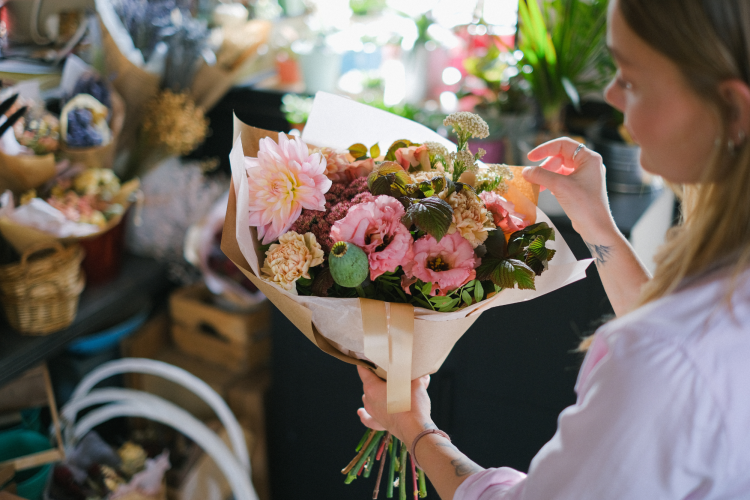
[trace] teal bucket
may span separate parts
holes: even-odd
[[[0,432],[0,462],[13,459],[51,449],[49,440],[43,435],[37,432],[23,429],[14,429]],[[17,485],[17,495],[28,500],[41,500],[52,464],[47,464],[39,467],[17,472],[14,479]]]

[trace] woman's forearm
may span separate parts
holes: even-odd
[[[484,469],[473,462],[456,448],[449,440],[437,434],[427,434],[419,439],[415,452],[422,468],[442,500],[452,500],[456,490],[467,477]],[[432,424],[426,424],[421,427],[415,424],[412,428],[404,431],[405,442],[410,448],[415,437],[424,430],[436,427]]]
[[[635,308],[642,287],[650,278],[650,274],[637,256],[632,246],[612,222],[612,226],[605,230],[594,233],[581,232],[581,236],[595,261],[604,289],[616,315],[620,316]]]

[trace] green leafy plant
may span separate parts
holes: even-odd
[[[481,264],[477,269],[477,280],[488,280],[502,288],[535,289],[535,276],[541,275],[554,255],[556,251],[546,248],[546,242],[555,239],[554,230],[543,221],[525,228],[512,234],[506,243],[504,235],[501,231],[492,231],[485,242],[486,252]]]
[[[282,103],[281,110],[285,115],[286,120],[291,124],[305,124],[312,109],[313,99],[312,97],[306,97],[295,94],[285,94],[282,98]]]
[[[577,108],[580,104],[581,95],[588,92],[601,90],[611,76],[613,65],[605,44],[607,0],[519,0],[518,48],[524,53],[522,63],[531,68],[530,72],[523,72],[543,113],[547,129],[556,136],[562,131],[562,110],[568,102]]]

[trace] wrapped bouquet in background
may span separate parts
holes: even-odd
[[[222,249],[256,286],[320,349],[342,360],[367,367],[388,381],[388,412],[402,412],[410,409],[410,380],[437,371],[451,349],[484,309],[532,299],[583,278],[590,260],[578,262],[545,215],[535,207],[538,189],[512,173],[518,169],[481,164],[482,151],[469,152],[468,139],[487,135],[487,125],[474,114],[460,113],[446,117],[445,124],[454,128],[459,141],[458,147],[423,126],[349,100],[319,92],[301,140],[236,123],[236,141],[230,157],[234,187],[230,190]],[[351,482],[363,468],[367,476],[387,437],[374,433],[344,472]]]
[[[126,177],[145,172],[167,154],[187,154],[204,140],[208,124],[203,115],[231,88],[240,72],[256,57],[258,47],[264,43],[270,33],[271,23],[264,20],[248,20],[248,11],[238,4],[245,13],[226,31],[220,24],[212,28],[205,19],[194,18],[189,8],[190,2],[167,0],[148,2],[141,0],[97,0],[95,4],[103,25],[103,41],[107,70],[114,78],[113,84],[122,95],[130,112],[124,124],[122,147],[138,149],[140,155],[131,161]],[[171,129],[175,134],[189,136],[178,149],[141,129],[141,123],[159,123],[162,128],[165,117],[171,124]]]
[[[5,89],[0,94],[0,192],[10,190],[17,194],[41,185],[55,176],[55,155],[59,147],[59,124],[58,119],[46,111],[39,94],[38,84],[24,84]]]
[[[6,191],[0,201],[0,232],[20,253],[33,244],[46,240],[58,240],[69,242],[84,238],[90,238],[103,234],[118,224],[129,206],[136,201],[139,181],[134,179],[122,185],[111,169],[84,169],[80,165],[68,168],[60,173],[51,184],[27,191],[21,196],[17,207],[10,191]]]

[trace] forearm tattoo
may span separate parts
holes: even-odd
[[[451,464],[454,468],[456,476],[460,477],[478,472],[483,469],[464,456],[453,444],[449,443],[439,442],[438,446],[446,447],[461,455],[461,457],[451,460]]]
[[[591,244],[585,241],[584,242],[589,250],[597,265],[603,265],[610,259],[612,246],[599,245]]]

